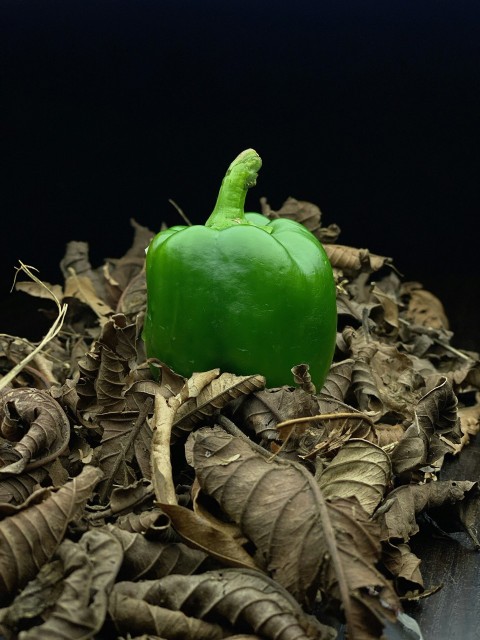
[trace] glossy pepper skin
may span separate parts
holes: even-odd
[[[159,233],[150,243],[146,257],[147,307],[143,336],[148,357],[157,358],[184,376],[218,367],[222,370],[242,375],[263,374],[269,387],[292,384],[291,367],[308,362],[313,382],[319,391],[328,372],[334,352],[336,335],[336,291],[331,267],[322,245],[302,224],[286,219],[269,220],[261,214],[243,212],[247,189],[255,184],[261,161],[255,150],[249,149],[239,155],[230,166],[223,181],[214,211],[203,226],[175,226]]]

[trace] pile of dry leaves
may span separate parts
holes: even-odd
[[[402,617],[402,600],[426,595],[418,560],[409,547],[409,539],[418,531],[417,516],[426,509],[446,507],[477,544],[478,491],[475,482],[439,480],[437,475],[447,455],[458,455],[478,430],[480,374],[478,355],[453,349],[442,304],[418,283],[402,281],[387,258],[337,244],[338,226],[322,227],[319,208],[290,198],[277,213],[262,201],[264,215],[293,217],[307,226],[324,244],[337,276],[339,321],[336,358],[323,389],[314,390],[306,366],[293,367],[292,386],[267,390],[262,376],[241,377],[217,370],[201,372],[186,380],[158,361],[159,381],[155,383],[140,340],[145,303],[144,250],[153,233],[134,223],[135,243],[125,256],[92,269],[86,243],[70,242],[61,265],[65,280],[63,287],[43,284],[24,266],[33,279],[17,283],[18,288],[33,295],[57,299],[58,315],[43,345],[3,334],[0,339],[0,633],[5,638],[133,638],[196,639],[237,638],[289,640],[334,638],[343,623],[350,639],[379,638]]]

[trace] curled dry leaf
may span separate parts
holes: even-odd
[[[424,592],[424,583],[420,568],[421,561],[411,550],[407,544],[403,543],[397,543],[387,542],[383,545],[382,562],[394,577],[395,584],[397,593],[404,595],[408,593],[418,594]]]
[[[301,602],[313,598],[318,587],[337,600],[342,600],[349,629],[357,634],[362,633],[373,624],[379,634],[370,637],[380,637],[383,621],[391,618],[399,605],[392,588],[365,558],[380,557],[380,543],[367,517],[357,502],[351,512],[339,506],[328,505],[313,478],[302,466],[283,461],[269,460],[253,451],[245,440],[233,437],[218,428],[204,428],[192,434],[194,467],[202,489],[219,503],[223,511],[240,526],[243,532],[254,544],[257,550],[256,562]]]
[[[167,543],[149,539],[138,533],[133,533],[122,529],[114,525],[107,525],[105,529],[121,543],[123,550],[123,562],[119,572],[119,579],[131,581],[160,578],[172,573],[188,575],[200,571],[207,560],[206,554],[200,550],[188,548],[184,543],[174,542]]]
[[[117,314],[108,321],[103,328],[99,339],[94,343],[93,347],[78,364],[80,372],[80,377],[76,387],[79,397],[77,408],[80,415],[86,423],[97,414],[107,411],[121,411],[125,409],[126,403],[124,391],[129,380],[128,375],[131,368],[135,365],[137,357],[136,344],[138,337],[138,326],[134,323],[129,323],[123,315]]]
[[[366,249],[359,249],[348,246],[332,244],[326,244],[324,248],[333,267],[339,269],[345,274],[349,276],[357,275],[361,272],[367,272],[369,273],[380,270],[383,266],[392,264],[392,259],[388,257],[372,254]]]
[[[194,392],[188,392],[188,398],[177,411],[172,431],[173,439],[185,438],[192,429],[209,420],[218,411],[223,408],[231,401],[244,395],[248,395],[254,392],[259,391],[265,387],[265,378],[259,375],[245,376],[238,376],[228,373],[224,373],[218,376],[218,369],[216,374],[204,384]],[[197,376],[205,374],[194,374],[191,381],[198,380]],[[192,381],[188,383],[192,386]]]
[[[213,619],[227,625],[234,631],[244,629],[258,633],[266,640],[314,640],[333,640],[335,633],[332,629],[321,624],[314,618],[304,613],[298,603],[279,584],[257,571],[246,569],[225,569],[214,571],[210,571],[198,576],[182,576],[172,575],[157,581],[145,581],[140,584],[130,583],[118,583],[115,588],[116,593],[140,598],[153,605],[159,605],[201,619]]]
[[[181,506],[169,504],[160,504],[161,509],[170,517],[173,526],[177,532],[189,545],[201,550],[221,562],[224,566],[251,568],[257,569],[256,563],[239,542],[224,528],[215,527],[212,523],[191,510]]]
[[[101,471],[93,467],[86,467],[80,475],[67,483],[55,493],[47,491],[45,500],[39,504],[34,504],[0,521],[0,604],[6,604],[13,596],[18,588],[22,587],[35,576],[41,566],[50,560],[63,539],[68,524],[80,514],[84,507],[101,475]],[[35,554],[30,552],[35,548]]]
[[[118,633],[131,635],[146,634],[161,638],[161,640],[219,640],[225,637],[224,631],[220,625],[206,622],[186,615],[178,611],[172,611],[167,608],[153,605],[137,598],[136,592],[132,597],[125,595],[118,590],[118,585],[116,585],[109,599],[109,616],[117,633],[112,631],[112,637],[116,637]]]
[[[27,500],[30,495],[44,482],[48,475],[48,471],[42,467],[29,472],[24,472],[18,475],[10,475],[1,479],[0,484],[0,517],[6,505],[20,505]],[[0,451],[0,464],[6,461],[6,457]],[[19,460],[16,456],[12,459]]]
[[[382,526],[382,540],[407,542],[419,529],[416,519],[417,515],[425,510],[437,508],[447,503],[453,504],[464,499],[469,492],[476,487],[476,483],[468,481],[439,481],[421,485],[414,485],[402,486],[391,491],[385,501],[374,515],[374,519]]]
[[[420,283],[414,282],[407,282],[402,285],[401,290],[403,296],[408,296],[408,307],[405,315],[407,319],[417,325],[437,329],[449,329],[448,319],[445,313],[444,307],[438,298],[430,292],[424,289]]]
[[[246,432],[252,431],[263,441],[277,439],[276,424],[288,418],[307,415],[314,415],[318,407],[315,398],[301,389],[294,389],[286,387],[273,390],[266,389],[248,396],[235,410],[232,417]]]
[[[278,211],[273,211],[265,198],[260,199],[263,214],[271,219],[283,217],[294,220],[302,224],[308,229],[323,243],[330,243],[336,241],[340,233],[340,229],[338,225],[332,224],[327,227],[321,226],[321,218],[322,214],[319,207],[312,203],[305,201],[299,201],[294,198],[290,197],[286,200]]]
[[[0,477],[32,470],[47,464],[65,452],[68,446],[70,438],[70,426],[67,416],[59,404],[45,391],[28,388],[23,389],[13,389],[0,394],[0,436],[11,442],[15,442],[13,449],[18,456],[16,461],[0,468]]]
[[[456,453],[463,445],[460,423],[457,413],[458,401],[447,378],[443,378],[438,385],[425,394],[418,402],[414,410],[415,422],[406,431],[404,437],[395,448],[392,454],[392,463],[395,473],[402,474],[419,468],[427,464],[437,470],[441,467],[446,453]]]
[[[351,383],[352,373],[354,361],[353,359],[348,359],[337,363],[333,363],[328,374],[320,393],[321,399],[326,398],[343,402]]]
[[[318,477],[319,486],[324,495],[328,499],[356,497],[362,507],[371,516],[383,498],[385,492],[391,480],[391,465],[389,457],[381,448],[365,440],[349,439],[339,450],[334,458]]]
[[[388,413],[393,414],[402,418],[413,416],[413,408],[420,397],[423,380],[419,380],[409,357],[398,350],[395,346],[378,341],[365,334],[363,328],[356,331],[349,327],[343,332],[343,336],[355,361],[352,376],[353,389],[361,410],[369,413],[374,420],[378,421]]]
[[[40,612],[46,620],[38,626],[22,632],[21,637],[27,640],[33,640],[39,637],[69,640],[87,640],[100,631],[105,619],[109,594],[113,586],[122,558],[122,547],[116,539],[104,531],[89,531],[83,537],[78,545],[67,539],[60,546],[56,554],[63,568],[61,592],[56,594],[57,598],[48,606],[49,598],[42,599],[45,608]],[[44,586],[44,582],[37,577],[38,586]],[[54,593],[57,592],[57,583],[53,583]],[[16,626],[19,620],[11,620]],[[15,608],[16,601],[11,605]]]
[[[135,445],[142,435],[150,442],[151,432],[147,422],[148,413],[153,403],[149,398],[140,412],[127,412],[115,413],[111,416],[105,415],[99,422],[104,431],[99,452],[99,464],[104,476],[99,488],[100,499],[105,502],[114,483],[126,488],[133,483],[136,479],[133,469],[133,459],[135,455]]]

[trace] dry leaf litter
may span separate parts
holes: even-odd
[[[35,296],[55,299],[58,313],[49,335],[39,345],[9,334],[0,336],[0,632],[5,639],[62,638],[155,638],[191,640],[226,638],[296,640],[336,638],[338,629],[357,640],[380,638],[402,619],[403,601],[428,595],[436,586],[423,583],[420,561],[408,546],[422,512],[445,506],[478,549],[478,490],[475,481],[442,481],[440,472],[446,456],[458,456],[478,431],[480,374],[478,354],[455,349],[441,302],[417,282],[403,282],[389,258],[337,243],[340,230],[336,225],[322,226],[319,207],[291,198],[276,212],[262,199],[262,212],[270,218],[285,216],[301,222],[322,241],[333,266],[337,282],[339,319],[336,356],[323,389],[315,389],[304,363],[293,363],[291,386],[268,390],[261,375],[243,377],[217,370],[197,373],[186,381],[161,362],[146,363],[141,337],[145,304],[144,251],[153,233],[133,221],[134,245],[121,259],[108,259],[99,269],[90,266],[87,243],[71,242],[61,263],[64,285],[46,285],[26,266],[16,288]],[[149,365],[159,368],[159,382],[154,382]]]

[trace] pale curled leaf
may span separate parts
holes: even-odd
[[[98,318],[100,323],[104,324],[107,320],[114,312],[105,301],[98,296],[93,282],[89,276],[85,275],[78,275],[72,267],[68,267],[69,274],[65,281],[64,294],[64,298],[76,298],[91,308]]]
[[[180,403],[178,395],[171,399],[169,404],[159,391],[155,397],[155,407],[153,419],[153,434],[151,446],[151,460],[152,482],[156,497],[158,502],[176,505],[177,499],[172,474],[172,469],[170,453],[170,446],[172,426],[176,411]]]
[[[347,275],[356,275],[361,272],[369,272],[377,271],[385,265],[389,265],[393,262],[391,258],[372,254],[366,249],[359,249],[349,246],[328,244],[324,247],[332,267],[340,269]]]
[[[226,406],[231,400],[259,391],[265,387],[265,378],[259,375],[245,376],[238,376],[228,373],[224,373],[217,377],[214,377],[195,394],[189,393],[189,399],[181,405],[177,411],[172,431],[173,438],[185,438],[191,430],[208,420],[219,410]]]
[[[332,629],[321,624],[314,618],[304,613],[296,601],[279,584],[257,571],[249,569],[224,569],[215,571],[210,571],[198,576],[182,576],[172,575],[156,581],[145,581],[141,583],[118,583],[114,591],[130,596],[134,595],[151,604],[160,604],[173,610],[180,610],[187,614],[203,620],[204,618],[227,622],[235,630],[239,628],[259,633],[267,640],[333,640],[335,634]]]
[[[318,478],[319,486],[327,499],[356,497],[363,509],[371,516],[382,499],[391,478],[391,466],[389,457],[381,448],[365,440],[351,439],[341,447],[336,455]]]
[[[69,522],[79,515],[101,476],[101,471],[93,467],[85,467],[80,475],[67,483],[55,493],[51,493],[42,503],[33,505],[0,521],[0,604],[7,602],[19,588],[23,587],[38,571],[40,567],[51,559],[62,540]],[[35,548],[35,554],[30,552]]]

